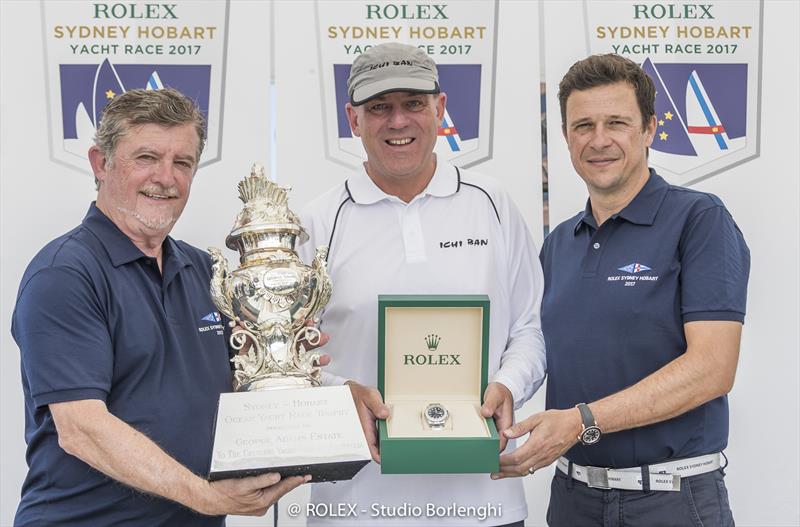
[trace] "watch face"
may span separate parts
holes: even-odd
[[[430,427],[439,426],[443,426],[448,417],[448,412],[443,405],[436,403],[430,403],[425,409],[424,416],[427,423]]]
[[[602,436],[600,429],[596,426],[592,426],[585,428],[580,437],[580,442],[585,445],[591,445],[598,442]]]
[[[433,406],[429,408],[427,413],[430,420],[440,420],[444,418],[445,414],[445,410],[440,406]]]

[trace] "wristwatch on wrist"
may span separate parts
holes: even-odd
[[[583,428],[577,439],[584,446],[592,445],[598,442],[602,436],[602,432],[598,426],[590,409],[585,403],[580,403],[576,405],[581,415]]]

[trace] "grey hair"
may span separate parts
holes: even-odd
[[[195,102],[175,89],[165,88],[156,90],[133,89],[114,97],[103,110],[101,121],[97,129],[94,141],[106,157],[106,163],[113,166],[113,157],[119,141],[128,134],[131,128],[142,125],[153,124],[169,127],[184,125],[193,125],[199,141],[195,158],[199,161],[206,142],[205,120]]]

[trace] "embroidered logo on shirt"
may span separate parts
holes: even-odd
[[[489,246],[489,240],[485,238],[469,238],[465,239],[459,239],[447,241],[439,241],[439,247],[444,249],[449,248],[457,248],[467,246]]]
[[[643,264],[639,263],[632,263],[617,269],[624,272],[633,273],[638,273],[652,270],[651,268]]]
[[[659,276],[638,273],[646,273],[653,270],[650,267],[638,262],[636,262],[617,268],[617,270],[627,274],[607,276],[607,280],[610,282],[621,282],[627,287],[634,287],[639,282],[658,282]]]
[[[221,317],[219,313],[215,311],[209,313],[201,318],[201,321],[216,322],[221,322]]]
[[[213,311],[200,318],[200,322],[210,322],[213,324],[207,325],[202,325],[198,327],[198,331],[202,333],[210,331],[215,330],[217,335],[223,335],[224,326],[220,323],[222,319],[220,313],[216,311]]]

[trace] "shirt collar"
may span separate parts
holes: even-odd
[[[628,205],[612,217],[620,217],[633,224],[649,226],[653,224],[661,205],[669,189],[669,185],[663,178],[658,175],[654,169],[650,168],[648,179],[644,186]],[[576,235],[583,224],[597,229],[596,221],[593,216],[590,199],[587,199],[585,210],[579,217],[574,227]]]
[[[109,218],[92,202],[83,221],[84,226],[95,235],[108,254],[112,264],[116,267],[147,257],[117,226],[113,221]],[[162,245],[163,255],[163,268],[167,268],[168,262],[170,267],[178,269],[192,263],[172,238],[168,236]]]
[[[579,215],[577,220],[574,226],[573,230],[576,235],[584,225],[593,229],[597,228],[596,222],[593,216],[591,206],[591,202],[588,198],[583,213]]]
[[[162,265],[162,274],[164,282],[169,284],[172,280],[184,267],[192,265],[191,259],[185,253],[180,246],[175,240],[168,236],[162,244],[162,256],[163,260]]]
[[[372,204],[385,199],[399,199],[382,191],[369,176],[365,167],[355,175],[347,180],[346,185],[350,196],[356,204]],[[454,166],[442,163],[437,161],[436,169],[433,176],[427,186],[417,197],[428,195],[439,197],[444,197],[452,195],[458,191],[459,185],[459,177]]]

